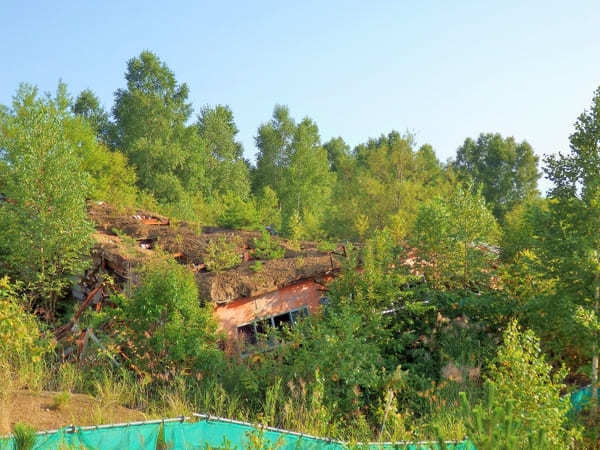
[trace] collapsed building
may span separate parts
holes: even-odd
[[[312,242],[292,243],[275,235],[270,238],[284,250],[283,258],[260,260],[260,270],[256,269],[255,239],[260,237],[262,233],[200,226],[184,222],[174,222],[160,215],[139,210],[125,214],[105,203],[93,203],[89,209],[89,214],[95,225],[93,263],[78,285],[73,288],[73,296],[82,302],[80,310],[91,305],[99,309],[111,292],[106,286],[108,274],[114,288],[129,289],[137,283],[136,269],[159,252],[167,253],[194,272],[199,292],[199,302],[211,304],[218,327],[225,337],[225,347],[232,351],[255,343],[258,335],[272,327],[277,328],[287,324],[291,326],[302,316],[318,314],[326,298],[327,284],[341,268],[339,257],[344,254],[343,248],[335,252],[321,250]],[[227,241],[240,256],[238,265],[222,271],[208,271],[209,245],[216,241]]]

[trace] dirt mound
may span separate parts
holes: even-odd
[[[251,297],[270,292],[304,279],[318,279],[339,270],[342,266],[336,259],[327,255],[322,256],[311,256],[263,261],[262,270],[255,272],[250,268],[251,264],[247,262],[234,269],[218,273],[198,273],[196,277],[200,291],[201,297],[220,303],[225,303],[241,297]]]
[[[146,420],[146,416],[141,412],[113,404],[102,404],[91,396],[80,394],[73,394],[63,407],[59,409],[52,409],[53,400],[58,393],[54,392],[44,392],[36,393],[28,391],[18,391],[8,395],[5,404],[1,405],[0,420],[0,436],[10,433],[16,423],[23,422],[32,426],[38,431],[44,431],[56,429],[70,425],[85,426],[121,422],[130,422]]]

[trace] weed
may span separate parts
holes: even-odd
[[[277,259],[282,258],[285,254],[285,249],[278,245],[276,241],[272,237],[266,230],[262,230],[260,238],[256,238],[253,240],[255,248],[255,255],[257,258],[266,260],[273,259]]]
[[[67,406],[71,399],[71,394],[68,392],[61,392],[53,397],[50,407],[53,410],[62,410]]]
[[[208,270],[214,272],[220,272],[234,267],[240,264],[242,259],[237,247],[237,243],[233,241],[229,241],[224,238],[220,238],[211,240],[207,248],[208,254],[207,260],[205,262]]]
[[[36,436],[36,432],[34,428],[29,425],[20,422],[15,425],[13,431],[14,442],[14,446],[15,450],[32,450],[35,444]]]
[[[250,265],[250,268],[253,272],[258,273],[262,271],[263,269],[263,265],[262,261],[259,261],[257,260]]]

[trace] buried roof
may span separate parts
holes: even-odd
[[[286,251],[284,257],[279,259],[263,260],[261,270],[250,269],[254,255],[254,239],[260,236],[259,232],[220,229],[203,227],[185,222],[174,223],[165,217],[141,210],[122,212],[104,203],[94,203],[89,205],[89,216],[96,224],[96,231],[93,235],[96,245],[97,262],[103,263],[108,269],[124,278],[133,278],[130,271],[155,255],[157,249],[167,252],[195,272],[201,299],[223,303],[242,297],[250,297],[271,292],[301,280],[312,279],[317,281],[342,267],[338,260],[328,252],[318,250],[313,242],[301,242],[299,248],[293,246],[289,241],[273,236],[273,240]],[[233,243],[243,262],[238,266],[222,272],[206,272],[206,262],[208,258],[208,245],[215,239],[222,239]]]
[[[235,268],[227,271],[216,273],[198,273],[196,277],[200,291],[200,295],[218,303],[225,303],[241,297],[252,297],[277,290],[301,280],[312,279],[316,281],[340,269],[341,265],[336,259],[326,255],[318,256],[296,257],[270,260],[262,262],[262,269],[257,273],[250,268],[251,263],[246,262]]]

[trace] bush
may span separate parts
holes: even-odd
[[[4,360],[16,373],[22,376],[41,368],[42,358],[50,349],[49,342],[44,339],[38,322],[35,316],[25,311],[17,296],[15,286],[10,283],[8,277],[0,278],[0,360]]]
[[[234,194],[227,194],[222,198],[223,208],[221,212],[217,217],[217,224],[222,227],[234,229],[255,229],[259,227],[259,221],[257,207],[253,199],[246,201]]]
[[[254,253],[257,258],[265,260],[283,258],[285,254],[285,249],[278,245],[276,241],[272,237],[266,230],[262,230],[260,238],[255,238],[253,241],[255,247],[255,251]]]
[[[141,275],[141,283],[135,290],[130,299],[121,295],[112,298],[117,307],[116,311],[105,313],[113,315],[117,322],[112,328],[118,330],[114,338],[117,344],[124,347],[135,366],[147,376],[165,379],[170,378],[182,372],[190,373],[201,379],[205,372],[217,368],[220,356],[220,352],[217,347],[216,325],[213,320],[211,308],[201,306],[193,273],[173,260],[156,260],[143,268]]]
[[[68,392],[61,392],[53,397],[52,402],[50,408],[53,410],[61,410],[65,408],[70,401],[72,395]]]
[[[463,394],[462,402],[469,436],[478,449],[513,448],[523,448],[526,442],[530,448],[569,448],[575,434],[567,428],[566,417],[570,405],[568,401],[562,401],[560,394],[564,386],[561,381],[566,375],[564,368],[552,375],[552,367],[546,363],[539,346],[539,340],[531,330],[520,332],[517,323],[512,321],[504,334],[504,342],[491,366],[485,384],[485,400],[472,409]]]
[[[237,243],[233,241],[229,241],[224,238],[210,240],[207,250],[208,250],[208,257],[205,262],[207,269],[212,272],[218,272],[235,267],[241,263],[242,259],[241,255],[239,253]]]

